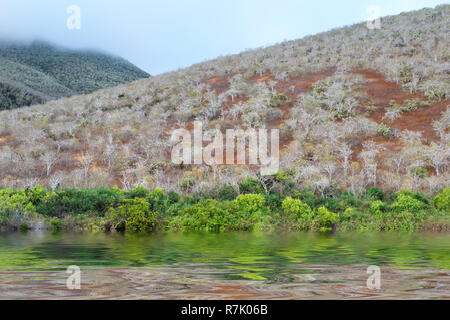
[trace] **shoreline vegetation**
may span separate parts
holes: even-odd
[[[314,193],[307,189],[294,189],[281,173],[276,176],[283,187],[275,191],[266,192],[259,182],[249,176],[236,187],[224,185],[207,192],[182,195],[174,191],[167,192],[157,188],[151,191],[140,186],[130,190],[122,190],[116,187],[111,188],[48,190],[40,186],[18,190],[10,188],[0,190],[0,231],[9,231],[48,230],[52,232],[99,232],[122,231],[137,233],[147,233],[164,231],[175,232],[205,231],[210,232],[251,231],[303,231],[328,233],[333,232],[433,231],[438,232],[450,231],[450,188],[445,189],[433,198],[428,198],[417,192],[406,190],[395,192],[386,192],[374,187],[368,189],[358,197],[350,192],[331,189],[320,195]]]

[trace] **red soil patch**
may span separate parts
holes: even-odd
[[[353,70],[352,73],[361,75],[368,80],[361,88],[368,96],[367,105],[375,105],[377,110],[368,114],[366,107],[360,107],[357,113],[366,113],[368,118],[378,123],[383,123],[382,119],[391,100],[395,100],[398,104],[403,104],[406,99],[417,98],[421,100],[427,100],[425,96],[419,93],[411,94],[404,92],[400,86],[395,83],[386,81],[383,75],[374,70]],[[308,74],[283,81],[277,81],[272,74],[255,75],[245,80],[250,84],[264,81],[269,87],[269,81],[276,81],[275,90],[289,98],[279,108],[283,113],[283,118],[269,122],[267,128],[278,128],[285,123],[290,111],[296,104],[298,95],[312,90],[313,84],[334,74],[335,69],[330,69],[320,73]],[[385,122],[388,126],[401,130],[421,131],[427,143],[439,139],[432,127],[432,123],[440,118],[442,113],[446,108],[448,101],[435,103],[428,107],[421,107],[416,111],[403,114],[393,122]],[[203,80],[218,94],[225,92],[229,89],[229,80],[236,74],[228,74]],[[379,154],[379,158],[385,158],[391,153],[398,152],[402,147],[401,140],[392,141],[382,137],[375,137],[374,141],[386,148]],[[245,103],[249,98],[234,98],[228,97],[223,106],[225,110],[238,103]],[[173,119],[169,119],[164,129],[164,136],[170,138],[172,130],[178,127]],[[357,162],[364,140],[355,148],[351,159]],[[280,141],[281,150],[286,149],[291,141]],[[187,121],[185,128],[189,131],[193,130],[193,121]],[[81,153],[72,154],[73,161],[80,162]],[[240,118],[235,121],[228,121],[229,125],[236,126],[240,125]],[[8,142],[4,137],[0,137],[0,145]],[[168,161],[170,158],[170,150],[166,149],[166,154]],[[100,166],[99,163],[94,162],[90,169]],[[224,160],[226,154],[224,149]]]
[[[10,136],[0,136],[0,145],[6,145],[8,143],[9,137]]]
[[[377,109],[366,116],[377,123],[383,123],[382,119],[391,100],[395,100],[398,104],[402,104],[408,99],[413,99],[428,100],[422,93],[410,94],[402,90],[401,86],[393,82],[387,82],[385,76],[374,70],[358,70],[351,71],[352,73],[362,75],[367,81],[361,88],[368,96],[367,105],[374,105]],[[333,68],[320,73],[308,74],[299,77],[290,79],[286,81],[277,81],[272,74],[265,74],[261,76],[256,74],[246,81],[250,84],[264,81],[269,86],[269,81],[276,81],[277,83],[274,88],[278,92],[288,97],[288,101],[284,102],[279,108],[283,113],[282,119],[276,120],[267,124],[267,128],[278,128],[285,123],[290,111],[295,105],[299,94],[312,90],[312,85],[318,81],[333,75],[337,69]],[[432,126],[433,122],[440,119],[441,113],[445,111],[448,101],[438,103],[434,103],[427,107],[421,106],[417,111],[404,113],[392,123],[384,121],[389,126],[400,131],[407,129],[413,131],[418,131],[422,132],[426,144],[439,139]],[[229,75],[217,76],[203,80],[218,94],[228,91],[229,86],[229,80],[236,74],[227,74]],[[403,146],[400,140],[392,141],[383,137],[377,137],[374,139],[370,139],[382,145],[385,149],[378,157],[383,158],[390,153],[399,151]],[[227,100],[223,105],[227,109],[240,102],[244,103],[249,99],[245,98],[236,98],[232,101],[229,96]],[[355,149],[352,157],[353,161],[357,161],[357,157],[362,148],[362,140],[361,145]],[[281,143],[282,149],[286,148],[290,141],[284,141]],[[366,113],[366,107],[360,107],[357,113]],[[192,124],[190,122],[187,126],[188,130],[192,128]],[[239,120],[234,122],[239,125]]]
[[[404,92],[400,86],[393,82],[387,82],[384,76],[373,70],[354,70],[353,73],[362,75],[369,81],[361,87],[367,94],[370,101],[377,107],[376,111],[367,117],[379,123],[383,122],[382,118],[391,100],[395,100],[399,104],[403,104],[406,99],[418,99],[426,101],[428,99],[421,93],[417,93],[411,94]],[[439,139],[432,126],[433,122],[440,119],[442,114],[446,109],[448,101],[438,103],[434,103],[429,106],[421,106],[417,111],[409,112],[405,112],[392,123],[384,121],[390,127],[400,130],[421,131],[426,142],[429,143]]]

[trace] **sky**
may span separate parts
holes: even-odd
[[[123,57],[147,72],[154,75],[175,70],[224,55],[238,53],[246,50],[274,44],[287,40],[292,40],[338,27],[366,21],[368,16],[367,9],[370,5],[378,6],[381,16],[391,15],[446,3],[450,1],[427,0],[245,0],[72,0],[0,0],[0,39],[27,41],[38,39],[75,49],[95,49]],[[74,4],[80,8],[80,29],[71,29],[67,28],[67,21],[75,12],[68,13],[66,8]]]

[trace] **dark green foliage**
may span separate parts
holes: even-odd
[[[238,194],[238,192],[235,187],[228,185],[223,185],[216,188],[215,188],[208,193],[208,197],[216,199],[223,201],[228,200],[233,200]]]
[[[449,219],[450,210],[449,189],[445,190],[431,201],[419,193],[407,190],[385,194],[379,188],[369,188],[360,198],[349,192],[331,191],[318,196],[308,189],[295,189],[290,197],[279,192],[264,192],[255,178],[247,178],[240,185],[241,192],[240,196],[232,186],[222,186],[207,194],[197,194],[182,196],[173,191],[167,193],[160,189],[148,190],[140,186],[129,191],[123,191],[117,188],[105,188],[81,190],[75,189],[48,191],[39,186],[24,190],[0,189],[0,226],[9,226],[14,230],[28,230],[38,221],[44,222],[51,231],[93,231],[122,230],[130,232],[153,232],[159,229],[178,231],[199,231],[222,232],[227,231],[278,230],[324,232],[343,231],[416,231],[430,223],[438,223]],[[277,181],[284,181],[290,178],[279,176]],[[258,193],[249,191],[259,189]]]
[[[263,193],[264,191],[261,185],[258,181],[251,177],[246,177],[239,185],[239,189],[241,194],[250,193]]]
[[[68,214],[76,215],[91,212],[95,212],[100,215],[103,216],[109,208],[121,202],[124,198],[123,192],[117,188],[105,189],[107,188],[102,188],[98,189],[88,189],[84,190],[76,189],[71,189],[59,191],[54,191],[48,194],[36,207],[36,211],[41,214],[51,216],[62,216]]]
[[[24,233],[29,231],[30,228],[28,223],[29,222],[25,221],[21,223],[19,227],[19,231]]]
[[[0,83],[0,110],[14,109],[14,108],[36,104],[42,104],[46,100],[39,96],[33,94],[23,89],[17,88],[7,84]]]
[[[146,198],[149,194],[149,190],[148,190],[141,186],[139,186],[126,193],[126,197],[129,198]]]
[[[124,59],[92,51],[77,51],[58,48],[47,43],[41,42],[34,42],[30,44],[6,43],[0,43],[0,72],[4,83],[0,85],[0,109],[10,109],[40,103],[50,99],[80,94],[90,93],[96,90],[134,81],[141,78],[150,76]]]
[[[383,200],[385,199],[383,191],[381,189],[374,187],[370,187],[372,188],[367,189],[366,193],[367,197],[368,197],[374,200]]]

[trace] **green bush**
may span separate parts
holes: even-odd
[[[372,202],[370,208],[372,213],[377,215],[381,215],[387,208],[386,204],[380,200],[375,200],[377,201]]]
[[[411,212],[407,210],[403,210],[400,212],[389,212],[382,215],[378,220],[378,227],[376,231],[398,231],[411,232],[416,230],[421,223],[425,221],[425,215],[423,211],[417,212]]]
[[[101,216],[103,216],[109,208],[115,206],[124,199],[124,193],[118,188],[100,188],[98,189],[88,189],[84,190],[76,189],[71,189],[59,191],[54,191],[48,194],[47,195],[36,208],[36,211],[44,215],[51,216],[63,216],[67,214],[81,214],[91,212],[96,212]]]
[[[162,189],[158,188],[156,188],[151,192],[149,193],[147,192],[148,195],[146,199],[148,202],[150,206],[150,210],[151,210],[159,212],[165,212],[166,209],[169,204],[169,201],[167,196]]]
[[[399,213],[397,212],[407,211],[413,214],[416,214],[420,212],[425,209],[425,204],[421,201],[414,197],[414,193],[407,191],[397,192],[397,199],[391,206],[391,211]]]
[[[425,87],[425,94],[430,101],[435,102],[440,102],[448,98],[448,84],[444,83],[440,83],[435,86],[431,85],[429,85]]]
[[[28,232],[30,229],[30,227],[27,221],[23,221],[20,225],[19,227],[19,231],[22,232]]]
[[[0,189],[0,226],[15,230],[22,230],[41,221],[46,221],[51,230],[89,231],[93,232],[112,229],[136,232],[152,232],[161,228],[173,230],[221,232],[235,230],[243,231],[279,229],[327,232],[334,230],[347,231],[384,231],[389,230],[412,231],[443,217],[441,213],[448,214],[450,205],[450,188],[445,189],[435,197],[432,203],[420,193],[407,190],[386,195],[379,188],[369,188],[360,198],[349,192],[341,192],[333,188],[325,191],[323,196],[316,195],[308,189],[298,189],[293,191],[293,196],[284,196],[280,190],[276,192],[245,193],[235,197],[236,190],[230,186],[222,186],[206,194],[201,193],[182,196],[173,191],[166,193],[161,189],[157,188],[152,191],[139,187],[129,191],[122,191],[117,188],[79,190],[75,189],[50,191],[39,186],[35,188],[22,190]],[[241,185],[242,190],[248,191],[260,188],[260,184],[254,178],[247,178]],[[289,180],[289,175],[279,175],[273,179],[281,182]]]
[[[62,230],[63,228],[63,224],[61,220],[57,217],[53,217],[50,221],[50,228],[52,232],[58,232]]]
[[[27,190],[20,190],[16,191],[10,188],[0,190],[0,204],[2,211],[6,210],[7,211],[19,211],[23,213],[26,212],[31,212],[35,211],[35,207],[32,202],[30,197],[27,194]]]
[[[448,214],[450,213],[450,188],[446,188],[439,194],[434,198],[433,202],[437,209]]]
[[[315,215],[314,220],[314,230],[322,232],[327,232],[332,231],[333,228],[335,223],[339,220],[339,216],[337,214],[330,211],[326,208],[325,207],[321,207],[317,209],[316,217]]]
[[[282,203],[282,208],[285,214],[286,214],[290,217],[295,219],[299,219],[303,216],[305,215],[309,215],[311,212],[311,208],[300,200],[298,199],[294,199],[290,197],[286,197],[284,201]]]
[[[149,195],[149,191],[145,188],[141,186],[137,186],[139,187],[136,187],[126,193],[126,198],[145,198]]]
[[[265,205],[265,198],[260,194],[246,194],[242,195],[239,195],[235,200],[231,202],[229,209],[231,213],[231,219],[230,223],[233,225],[233,229],[238,230],[253,230],[256,224],[263,222],[263,217],[267,212],[267,208]]]
[[[251,177],[246,177],[239,185],[240,194],[241,193],[245,194],[246,193],[255,193],[253,194],[263,193],[264,191],[260,183],[255,179]]]
[[[281,107],[284,102],[288,100],[288,98],[283,94],[275,94],[274,96],[273,94],[270,100],[269,105],[274,108],[278,108]]]
[[[185,179],[179,183],[179,187],[184,191],[188,191],[189,190],[195,185],[196,181],[194,178],[187,178]]]
[[[288,197],[282,202],[282,211],[285,216],[286,214],[287,222],[285,223],[289,224],[289,229],[299,230],[306,231],[310,229],[314,217],[314,213],[310,206],[304,203],[301,200]]]
[[[158,212],[150,211],[148,202],[143,199],[136,198],[134,199],[128,199],[124,200],[124,204],[116,208],[112,208],[107,212],[106,218],[115,230],[120,230],[122,229],[133,232],[152,232],[156,230],[159,220]]]
[[[228,200],[230,201],[235,199],[238,194],[238,192],[235,187],[234,187],[230,185],[222,185],[221,187],[215,188],[211,191],[209,193],[209,197],[219,200],[224,201]]]
[[[193,206],[186,208],[180,212],[178,216],[170,221],[169,228],[173,230],[194,231],[222,231],[230,227],[230,220],[226,211],[222,203],[212,199],[208,199],[200,202]]]
[[[383,123],[382,123],[378,125],[377,132],[380,135],[386,138],[391,140],[395,140],[397,139],[397,135],[395,131],[394,130]]]

